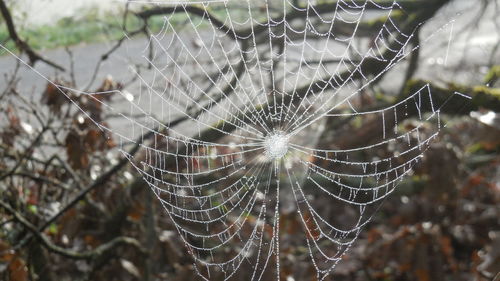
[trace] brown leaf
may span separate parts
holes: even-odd
[[[473,186],[477,186],[481,184],[484,180],[484,176],[480,175],[474,175],[476,176],[471,176],[469,179],[469,184]]]
[[[7,108],[6,113],[8,121],[7,126],[1,133],[0,131],[0,137],[3,143],[7,144],[9,146],[13,146],[15,142],[15,138],[22,132],[21,122],[19,118],[15,112],[12,106],[9,105]]]
[[[280,215],[280,232],[285,233],[292,235],[296,234],[301,227],[299,220],[296,215],[295,213],[285,213]]]
[[[373,228],[368,231],[368,235],[367,240],[368,238],[368,243],[372,243],[382,238],[382,234],[378,229],[374,228]]]
[[[99,93],[106,92],[108,92],[116,90],[120,90],[124,87],[123,86],[122,84],[115,81],[113,79],[111,76],[108,76],[103,82],[100,87],[95,91]],[[111,96],[110,94],[101,94],[99,95],[95,95],[97,99],[102,100],[109,100]]]
[[[71,130],[68,134],[65,140],[66,151],[68,159],[68,161],[72,167],[77,170],[84,169],[88,168],[89,162],[89,157],[86,151],[85,146],[83,142],[83,138],[75,130]]]
[[[15,112],[13,107],[9,105],[7,108],[7,115],[10,127],[20,128],[20,120],[16,113]]]
[[[82,110],[88,113],[91,119],[97,122],[101,122],[103,119],[102,115],[103,111],[103,102],[111,100],[112,92],[110,91],[119,90],[123,87],[120,83],[113,81],[111,77],[107,77],[103,82],[99,88],[93,94],[89,94],[84,96],[77,101],[79,105]]]
[[[60,115],[62,106],[70,101],[65,95],[67,91],[54,85],[54,84],[61,85],[67,84],[64,81],[57,80],[53,83],[47,83],[45,90],[42,95],[42,99],[41,100],[43,104],[48,105],[51,112],[57,114],[55,115]]]
[[[311,239],[317,240],[319,239],[321,234],[316,223],[315,222],[313,218],[309,212],[304,212],[303,218],[305,222],[305,225],[307,229],[307,237]]]
[[[453,255],[453,248],[451,240],[451,238],[447,236],[441,236],[439,240],[441,245],[441,249],[445,257],[447,262],[452,270],[455,272],[458,270],[458,266],[455,261]]]
[[[429,271],[424,269],[416,269],[415,272],[416,277],[417,275],[417,280],[420,281],[431,281]]]
[[[9,275],[11,281],[23,281],[28,280],[28,273],[27,268],[25,262],[21,258],[17,256],[13,258],[8,267]]]
[[[11,250],[8,249],[12,248],[5,242],[0,240],[0,262],[7,263],[11,261],[14,256],[14,252]]]
[[[133,203],[133,206],[132,206],[127,214],[127,217],[132,220],[135,221],[140,221],[143,216],[145,212],[145,208],[144,207],[141,203],[136,201],[136,202]]]
[[[84,141],[85,146],[89,148],[91,150],[90,151],[94,152],[99,149],[102,136],[101,131],[95,130],[96,129],[92,129],[88,130],[85,136]]]
[[[95,128],[97,129],[89,129],[85,135],[84,144],[89,150],[91,152],[102,151],[115,147],[116,145],[110,136],[105,131]]]
[[[100,243],[100,241],[95,236],[91,235],[85,235],[84,238],[85,243],[88,245],[92,246],[93,248],[97,247]]]

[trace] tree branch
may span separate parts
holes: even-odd
[[[222,32],[226,33],[228,37],[234,40],[237,40],[236,34],[234,30],[227,26],[221,21],[216,17],[204,9],[196,6],[186,6],[183,8],[176,7],[160,7],[147,10],[136,13],[136,16],[144,20],[146,20],[153,16],[176,13],[179,13],[184,11],[193,15],[200,17],[205,17],[209,21],[217,28],[221,29]]]
[[[355,80],[360,79],[369,75],[375,75],[382,72],[389,67],[390,68],[393,61],[399,54],[399,52],[391,52],[387,50],[383,55],[387,62],[382,62],[376,59],[372,58],[365,59],[357,68],[354,73],[348,70],[338,75],[328,76],[303,87],[296,90],[298,94],[297,96],[302,97],[309,95],[311,93],[315,93],[340,86],[347,80]],[[389,48],[393,49],[397,48],[398,41],[403,42],[409,39],[400,34],[413,34],[419,29],[419,25],[433,17],[436,12],[450,0],[440,0],[432,2],[434,4],[421,9],[413,15],[409,16],[407,21],[400,29],[400,33],[395,40],[390,43]]]
[[[407,83],[404,91],[393,104],[396,104],[405,99],[410,95],[418,91],[428,85],[431,96],[427,95],[421,95],[421,101],[420,114],[425,113],[432,112],[432,103],[436,108],[440,108],[440,112],[451,115],[468,115],[471,111],[475,111],[481,108],[489,109],[496,112],[500,112],[500,88],[489,88],[482,86],[469,87],[458,85],[451,85],[447,88],[439,87],[427,81],[421,80],[411,80]],[[369,140],[374,143],[380,140],[382,128],[384,122],[388,124],[395,122],[395,115],[389,114],[384,117],[381,116],[370,121],[365,124],[362,130],[350,131],[348,133],[337,135],[335,143],[339,148],[344,149],[357,147],[362,145],[366,145],[366,141]],[[407,109],[398,111],[397,118],[398,122],[420,115],[416,108],[408,107]],[[472,100],[465,100],[456,96],[456,92],[470,95]],[[385,104],[379,108],[384,108],[391,105]],[[432,102],[429,100],[432,96]]]
[[[7,26],[8,32],[10,37],[15,43],[17,48],[22,52],[26,53],[29,59],[29,64],[34,65],[37,61],[41,61],[61,71],[65,71],[65,68],[43,57],[32,49],[30,45],[29,45],[23,40],[19,36],[16,30],[11,14],[4,1],[5,0],[0,0],[0,11],[4,19]]]
[[[142,254],[146,254],[146,252],[137,240],[129,237],[118,237],[92,250],[81,252],[65,249],[54,244],[30,222],[6,203],[0,200],[0,206],[13,216],[15,220],[32,233],[41,243],[49,251],[71,259],[92,259],[97,258],[121,245],[129,245],[138,249]]]
[[[185,12],[200,17],[205,18],[209,21],[217,28],[226,33],[229,38],[241,41],[252,40],[252,35],[256,37],[260,34],[268,30],[269,27],[264,23],[256,24],[252,27],[241,30],[234,30],[227,26],[215,16],[206,10],[200,7],[191,5],[193,6],[186,6],[181,8],[177,6],[171,7],[159,7],[150,9],[136,13],[139,18],[146,19],[154,16]],[[385,0],[377,1],[375,5],[372,1],[357,0],[359,1],[353,1],[352,5],[346,5],[342,7],[345,9],[358,9],[364,5],[367,10],[373,9],[378,10],[380,6],[389,7],[396,9],[412,10],[424,8],[429,4],[436,2],[432,0],[422,1],[404,0],[398,1],[398,5],[394,5],[394,0]],[[317,4],[311,10],[318,15],[329,13],[335,10],[338,0],[333,2]],[[301,9],[287,12],[286,17],[287,22],[297,19],[305,18],[309,12],[303,6]],[[279,22],[281,22],[284,17],[283,13],[270,21],[280,23],[273,28],[279,28],[284,24]],[[335,33],[348,34],[339,24],[334,25],[341,28]]]
[[[500,78],[500,65],[494,65],[496,66],[492,66],[489,71],[484,80],[485,80],[485,84],[489,87],[492,87],[497,83]]]

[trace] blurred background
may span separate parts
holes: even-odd
[[[192,261],[171,222],[145,182],[118,152],[116,139],[79,114],[72,103],[52,85],[38,75],[36,71],[60,84],[83,91],[138,90],[133,73],[149,69],[137,54],[143,52],[150,34],[162,29],[165,21],[161,14],[142,15],[161,6],[148,3],[129,5],[124,1],[0,0],[0,44],[34,66],[32,71],[4,49],[0,51],[0,248],[0,279],[13,281],[36,280],[200,280],[193,269]],[[473,99],[455,105],[441,117],[446,125],[414,170],[387,199],[327,280],[410,281],[437,281],[500,280],[500,118],[500,0],[400,0],[408,17],[439,2],[445,3],[419,29],[419,51],[367,89],[368,100],[361,101],[371,107],[390,105],[409,90],[428,82],[436,93],[464,93]],[[315,280],[305,249],[290,249],[282,266],[281,280]],[[77,104],[101,122],[119,127],[112,112],[89,101],[81,100]],[[340,128],[330,128],[321,137],[320,142],[342,145],[342,134],[360,125],[353,121]],[[285,215],[281,219],[286,227],[282,232],[293,236],[301,226]],[[335,1],[317,0],[316,5],[336,5]],[[359,145],[372,143],[367,134],[365,139],[356,140]],[[123,65],[134,67],[135,72],[130,71]],[[441,32],[436,36],[436,29],[442,27]],[[303,1],[291,1],[300,6]]]

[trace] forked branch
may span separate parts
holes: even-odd
[[[37,61],[41,61],[61,71],[65,71],[65,68],[45,58],[33,50],[31,46],[25,41],[20,38],[18,34],[10,12],[7,6],[4,1],[5,0],[0,0],[0,11],[5,21],[10,38],[13,40],[17,48],[28,56],[29,62],[30,65],[34,65]]]
[[[141,245],[136,239],[128,237],[118,237],[92,250],[80,252],[78,252],[60,247],[54,244],[30,222],[5,202],[0,200],[0,207],[4,209],[8,213],[18,222],[22,225],[36,237],[47,250],[65,257],[73,259],[93,259],[101,256],[121,245],[129,245],[138,249],[142,254],[146,254],[146,252]]]

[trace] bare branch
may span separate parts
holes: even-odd
[[[0,200],[0,206],[13,216],[15,220],[21,224],[35,236],[42,244],[49,251],[71,259],[93,259],[101,256],[121,245],[129,245],[138,249],[142,254],[146,254],[146,252],[141,245],[136,239],[128,237],[118,237],[90,251],[78,252],[71,250],[65,249],[54,244],[30,222],[24,217],[13,209],[10,205]]]
[[[30,45],[20,38],[16,30],[11,14],[4,1],[5,0],[0,0],[0,11],[6,23],[10,38],[14,41],[18,49],[22,52],[26,53],[29,59],[30,65],[34,65],[37,61],[41,61],[61,71],[65,71],[65,68],[45,58],[33,50]]]

